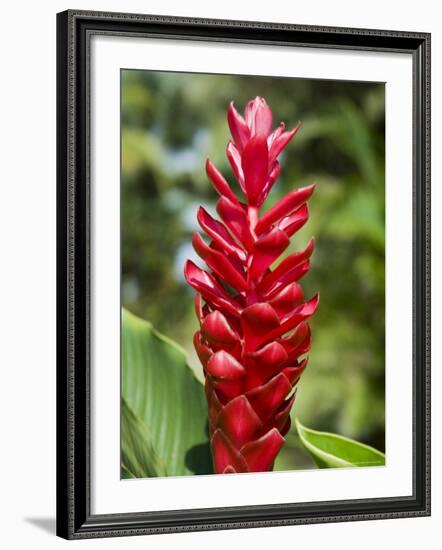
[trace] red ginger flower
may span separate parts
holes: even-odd
[[[314,244],[313,239],[305,250],[288,255],[273,269],[269,268],[289,245],[291,236],[305,224],[308,218],[307,201],[313,192],[315,185],[291,191],[261,216],[259,210],[280,173],[280,166],[277,157],[299,129],[299,123],[293,131],[285,131],[284,122],[272,132],[272,112],[263,98],[257,97],[248,103],[242,117],[231,103],[228,110],[228,122],[233,139],[227,146],[227,155],[235,175],[246,197],[246,203],[239,200],[224,177],[208,159],[206,165],[207,175],[220,196],[216,208],[222,221],[215,220],[202,206],[198,213],[199,224],[212,241],[208,244],[195,232],[192,245],[210,270],[202,270],[188,259],[185,269],[186,280],[197,292],[195,303],[200,326],[194,337],[194,345],[204,369],[212,453],[215,473],[254,472],[271,470],[275,459],[284,442],[284,436],[290,428],[290,413],[295,397],[294,388],[306,366],[307,359],[298,359],[310,349],[310,330],[306,320],[316,311],[319,296],[304,302],[304,295],[297,281],[307,272]]]

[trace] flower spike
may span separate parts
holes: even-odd
[[[206,172],[219,197],[216,207],[220,220],[216,220],[201,206],[198,212],[198,221],[210,243],[195,232],[192,241],[194,249],[207,266],[207,271],[199,268],[189,260],[185,268],[186,281],[196,290],[195,309],[200,325],[194,337],[194,345],[204,371],[212,454],[215,472],[223,474],[272,470],[275,459],[285,441],[284,437],[290,428],[290,412],[294,404],[297,384],[307,365],[307,355],[311,344],[311,333],[308,320],[318,308],[319,294],[306,301],[298,280],[308,272],[314,245],[313,238],[304,250],[290,254],[275,267],[274,264],[290,244],[290,238],[307,222],[309,215],[307,203],[314,191],[315,185],[293,190],[260,216],[259,211],[280,174],[281,166],[277,158],[298,131],[300,124],[288,132],[283,122],[272,131],[273,117],[271,109],[263,98],[258,97],[248,102],[242,116],[231,101],[227,111],[227,120],[232,138],[228,143],[226,153],[246,202],[240,200],[219,170],[207,159]]]

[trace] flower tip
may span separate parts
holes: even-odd
[[[189,259],[187,259],[184,266],[184,274],[185,278],[189,283],[189,281],[191,277],[191,271],[194,265],[192,261]]]
[[[214,166],[210,159],[208,157],[206,158],[205,167],[206,173],[209,178],[210,178],[210,174],[213,172]]]
[[[235,107],[233,99],[229,104],[227,111],[228,115],[228,123],[230,117],[234,117],[235,119],[239,117],[239,115]],[[232,121],[233,123],[233,120]]]
[[[291,130],[287,131],[287,143],[295,136],[301,127],[301,123],[299,120],[295,127]]]
[[[305,187],[305,189],[308,194],[308,199],[310,199],[314,193],[316,188],[317,184],[318,183],[314,182],[313,183]]]
[[[315,237],[311,237],[311,238],[304,252],[307,254],[307,258],[308,258],[312,255],[315,245]]]
[[[273,438],[278,441],[280,442],[281,446],[286,442],[286,439],[285,438],[276,427],[274,427],[268,432],[267,436]],[[296,393],[296,388],[295,391]]]
[[[317,293],[311,298],[306,302],[303,305],[299,306],[302,310],[305,317],[306,318],[313,316],[317,310],[319,305],[319,293]]]

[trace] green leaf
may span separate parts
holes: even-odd
[[[316,431],[305,427],[296,419],[296,426],[301,442],[320,468],[353,467],[381,466],[385,465],[385,455],[381,452],[372,447],[356,441],[336,434]]]
[[[121,451],[122,477],[126,479],[131,478],[158,477],[167,475],[165,467],[157,455],[152,445],[150,434],[144,422],[135,415],[123,397],[122,402],[121,431]]]
[[[123,463],[121,465],[121,479],[134,479],[135,477],[135,475],[131,473]]]
[[[151,324],[122,309],[122,395],[128,406],[144,425],[150,438],[152,448],[170,476],[213,473],[207,425],[207,406],[203,387],[187,364],[185,352],[176,344],[156,331]]]

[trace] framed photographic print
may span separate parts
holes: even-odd
[[[57,14],[58,335],[57,402],[57,534],[67,539],[420,516],[430,512],[430,35],[419,33],[74,11]]]

